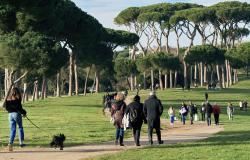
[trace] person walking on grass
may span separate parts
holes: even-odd
[[[205,110],[207,121],[207,125],[210,126],[211,126],[211,115],[213,111],[213,109],[210,103],[208,102],[206,102],[205,105]]]
[[[173,128],[174,126],[175,112],[175,109],[171,106],[168,111],[168,114],[170,118],[170,124]]]
[[[213,111],[214,115],[215,125],[219,125],[219,116],[221,112],[219,105],[216,104],[218,103],[214,103],[213,107]]]
[[[126,114],[130,115],[129,116],[129,121],[131,125],[133,132],[134,141],[136,146],[140,146],[140,133],[143,122],[143,121],[146,122],[146,120],[143,111],[143,105],[144,104],[140,103],[140,96],[136,95],[134,98],[134,101],[129,104],[126,109]]]
[[[227,112],[229,120],[233,120],[234,108],[234,107],[231,102],[229,102],[227,108]]]
[[[180,112],[182,124],[185,125],[186,117],[188,114],[188,109],[185,103],[183,102],[182,101],[182,106],[180,108],[179,112]]]
[[[25,111],[22,107],[21,101],[22,103],[21,94],[18,88],[14,88],[11,90],[11,94],[8,97],[6,101],[6,110],[8,111],[9,115],[10,132],[9,145],[9,151],[13,151],[13,145],[16,133],[16,125],[18,125],[19,129],[19,145],[20,147],[24,147],[26,145],[22,142],[24,142],[24,131],[22,121],[22,116],[26,117],[26,109]]]
[[[115,145],[118,145],[118,140],[120,145],[120,146],[124,146],[123,140],[124,136],[124,128],[123,119],[126,108],[126,105],[124,101],[124,95],[122,93],[118,93],[115,100],[112,104],[111,111],[111,116],[114,120],[114,125],[116,128],[116,134]]]
[[[160,116],[162,115],[163,111],[163,107],[160,100],[157,98],[154,91],[151,91],[150,94],[149,98],[146,100],[145,100],[143,108],[144,114],[147,120],[148,126],[148,132],[149,144],[153,145],[152,133],[153,135],[153,129],[155,129],[157,134],[158,142],[159,144],[163,144],[163,142],[161,139],[160,122]]]

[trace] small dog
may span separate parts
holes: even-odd
[[[56,147],[54,148],[60,147],[60,150],[63,150],[64,145],[63,144],[64,140],[65,142],[66,136],[65,138],[64,134],[61,134],[61,133],[57,135],[54,135],[52,140],[50,144],[51,147]]]

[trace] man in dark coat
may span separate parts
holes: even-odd
[[[211,126],[211,114],[213,113],[213,109],[210,103],[206,102],[205,105],[205,111],[207,119],[207,125],[210,126]]]
[[[144,114],[147,120],[148,126],[148,132],[149,142],[152,146],[153,142],[152,136],[153,132],[153,129],[155,129],[157,134],[158,142],[159,144],[163,144],[163,142],[161,139],[160,122],[160,116],[162,115],[163,111],[163,107],[160,100],[156,98],[155,92],[150,92],[150,95],[148,99],[146,100],[145,100],[143,108]]]
[[[140,133],[143,122],[144,121],[146,121],[145,117],[143,113],[143,105],[144,104],[140,103],[140,96],[136,95],[134,98],[134,101],[129,104],[126,109],[126,114],[129,114],[129,120],[133,131],[134,141],[136,145],[136,146],[140,146]]]

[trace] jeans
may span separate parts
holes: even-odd
[[[175,115],[174,117],[174,115],[170,115],[170,123],[173,124],[174,122]]]
[[[183,114],[181,115],[182,123],[185,124],[186,118],[187,117]]]
[[[121,128],[117,127],[116,130],[116,140],[120,139],[118,138],[123,139],[124,135],[124,128]]]
[[[18,124],[19,130],[19,143],[22,144],[23,144],[24,138],[24,132],[22,122],[22,118],[21,114],[20,114],[16,112],[11,112],[13,113],[9,113],[9,117],[10,129],[10,136],[9,143],[12,144],[14,143],[14,141],[16,133],[16,124]]]
[[[207,114],[206,117],[207,115],[207,125],[210,126],[211,124],[211,114]]]

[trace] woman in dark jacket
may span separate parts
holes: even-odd
[[[134,101],[130,103],[127,107],[126,112],[126,114],[129,114],[129,120],[133,131],[134,141],[136,146],[140,146],[140,133],[143,122],[144,121],[146,121],[146,119],[143,112],[143,105],[144,104],[140,103],[140,96],[136,95],[134,98]]]
[[[21,101],[21,94],[18,88],[13,88],[11,92],[11,94],[6,101],[6,110],[7,110],[9,114],[10,132],[9,147],[9,151],[13,151],[13,145],[16,133],[16,124],[18,125],[19,129],[19,143],[20,147],[23,147],[24,145],[23,140],[24,142],[24,132],[22,122],[22,115],[25,116],[26,116],[26,111],[22,108]]]
[[[124,95],[122,93],[118,93],[115,100],[112,104],[111,111],[111,116],[114,120],[114,124],[116,128],[116,137],[115,144],[117,145],[119,139],[120,146],[124,146],[123,142],[124,134],[124,128],[123,119],[126,107],[126,105],[124,101]]]

